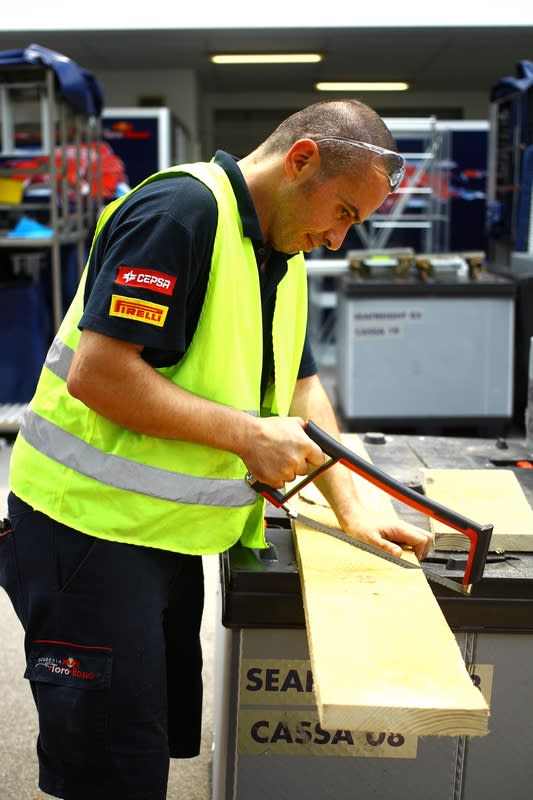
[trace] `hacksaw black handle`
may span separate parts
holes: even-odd
[[[281,507],[287,499],[287,496],[283,494],[280,490],[274,488],[269,485],[256,480],[253,475],[249,473],[246,477],[246,480],[251,487],[259,494],[260,494],[268,501],[277,508]]]
[[[331,459],[315,469],[311,472],[288,491],[284,493],[280,490],[259,481],[250,473],[245,477],[251,487],[273,505],[278,508],[282,507],[287,501],[301,490],[304,486],[313,481],[321,474],[329,469],[337,460]]]
[[[339,462],[402,502],[427,515],[446,524],[470,538],[470,550],[462,583],[468,586],[482,579],[493,529],[492,524],[480,525],[464,516],[404,485],[366,460],[355,454],[312,422],[308,421],[305,426],[306,433],[332,460],[328,465]],[[306,483],[318,476],[312,471],[305,481]],[[318,469],[324,471],[323,467]]]

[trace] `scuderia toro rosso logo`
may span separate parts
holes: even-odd
[[[48,656],[44,656],[37,659],[35,666],[38,669],[43,669],[55,675],[62,675],[83,681],[93,681],[100,678],[100,674],[83,668],[80,660],[72,657],[62,658],[56,658]]]
[[[174,288],[176,281],[176,277],[150,269],[129,267],[123,265],[118,268],[118,273],[115,279],[115,283],[149,290],[169,295],[173,293]]]
[[[100,647],[53,640],[33,640],[24,675],[27,679],[41,683],[50,683],[66,687],[93,689],[107,688],[110,684],[112,667],[112,648],[105,646]]]

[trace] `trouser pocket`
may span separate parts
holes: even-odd
[[[30,646],[25,677],[30,680],[39,716],[40,746],[48,758],[79,769],[84,769],[97,764],[101,767],[107,750],[107,737],[109,693],[111,678],[112,654],[110,648],[50,640],[33,640]]]
[[[22,608],[20,584],[15,551],[14,540],[14,533],[9,520],[5,519],[0,524],[0,585],[7,593],[16,612],[18,617],[22,620]]]

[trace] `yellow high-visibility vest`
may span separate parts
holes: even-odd
[[[192,554],[210,554],[224,551],[239,539],[248,547],[264,547],[263,500],[247,485],[245,464],[233,453],[189,442],[151,437],[127,430],[101,416],[67,393],[66,376],[81,335],[78,326],[82,311],[86,270],[74,299],[48,353],[35,394],[28,407],[12,451],[10,488],[33,508],[66,525],[96,537]],[[287,415],[297,377],[305,334],[307,310],[307,283],[303,255],[293,256],[288,263],[288,271],[278,286],[273,322],[274,383],[269,393],[269,408],[261,407],[262,317],[258,269],[251,241],[244,237],[234,194],[225,171],[213,162],[178,166],[150,177],[145,182],[164,178],[173,172],[190,174],[208,185],[218,205],[218,223],[204,305],[191,344],[178,364],[156,370],[170,381],[195,394],[252,414]],[[104,208],[92,245],[107,221],[128,194]]]

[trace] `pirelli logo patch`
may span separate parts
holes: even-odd
[[[168,295],[172,295],[177,278],[155,270],[140,268],[129,267],[123,265],[118,268],[118,273],[114,283],[150,290]]]
[[[161,327],[164,325],[168,310],[168,306],[158,304],[151,302],[113,294],[111,300],[109,315],[112,316],[131,319],[140,322]]]

